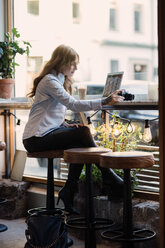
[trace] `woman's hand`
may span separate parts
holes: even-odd
[[[75,123],[71,124],[65,123],[65,126],[68,127],[78,127],[76,128],[82,127],[85,125],[80,123]]]
[[[114,105],[112,104],[120,102],[124,101],[124,97],[117,94],[122,92],[122,90],[117,90],[115,91],[107,97],[102,100],[102,105]]]

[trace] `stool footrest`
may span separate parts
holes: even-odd
[[[0,198],[0,205],[6,203],[7,201],[8,200],[4,198]]]
[[[102,238],[113,241],[133,242],[142,241],[148,240],[154,238],[156,235],[157,234],[153,231],[146,229],[134,229],[131,235],[126,235],[123,230],[123,229],[118,228],[120,229],[112,229],[106,230],[101,233]]]
[[[87,219],[85,217],[81,217],[79,218],[75,218],[67,219],[65,222],[66,226],[70,227],[71,228],[80,229],[84,229],[84,230],[89,228],[87,223],[88,223]],[[98,230],[110,227],[115,224],[114,223],[112,220],[110,220],[103,218],[95,218],[92,220],[90,220],[90,225],[92,225],[95,230]]]
[[[50,210],[45,207],[40,207],[36,208],[33,208],[28,210],[28,214],[31,215],[36,213],[49,212],[51,213],[49,214],[57,214],[64,215],[64,211],[65,213],[64,209],[58,208],[50,209]]]

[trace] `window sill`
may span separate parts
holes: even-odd
[[[134,193],[134,197],[147,200],[159,201],[159,193],[145,191],[135,190]],[[47,183],[47,179],[45,178],[38,177],[34,176],[25,176],[27,175],[23,176],[23,180],[28,182],[37,183],[45,184]],[[54,181],[54,185],[61,187],[64,186],[65,182],[65,180],[60,180],[58,179]]]

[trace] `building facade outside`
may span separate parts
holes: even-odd
[[[50,57],[53,50],[60,44],[66,44],[71,46],[77,50],[80,55],[80,62],[79,69],[75,75],[75,80],[79,82],[88,81],[101,81],[104,83],[108,72],[124,71],[124,80],[136,80],[157,81],[157,69],[158,65],[157,52],[157,1],[153,0],[112,0],[59,0],[40,0],[36,1],[28,0],[14,0],[14,18],[15,26],[20,31],[22,39],[27,40],[33,45],[29,57],[19,58],[21,66],[17,67],[16,74],[17,83],[16,84],[16,96],[25,96],[32,86],[32,80],[39,72],[42,66]]]

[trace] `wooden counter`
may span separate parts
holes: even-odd
[[[0,109],[8,110],[11,109],[30,109],[32,105],[32,102],[27,100],[27,98],[23,98],[19,97],[21,98],[17,97],[19,98],[4,99],[0,98]]]
[[[124,102],[117,103],[113,105],[109,105],[103,106],[103,110],[158,110],[158,102],[152,101],[122,101]]]

